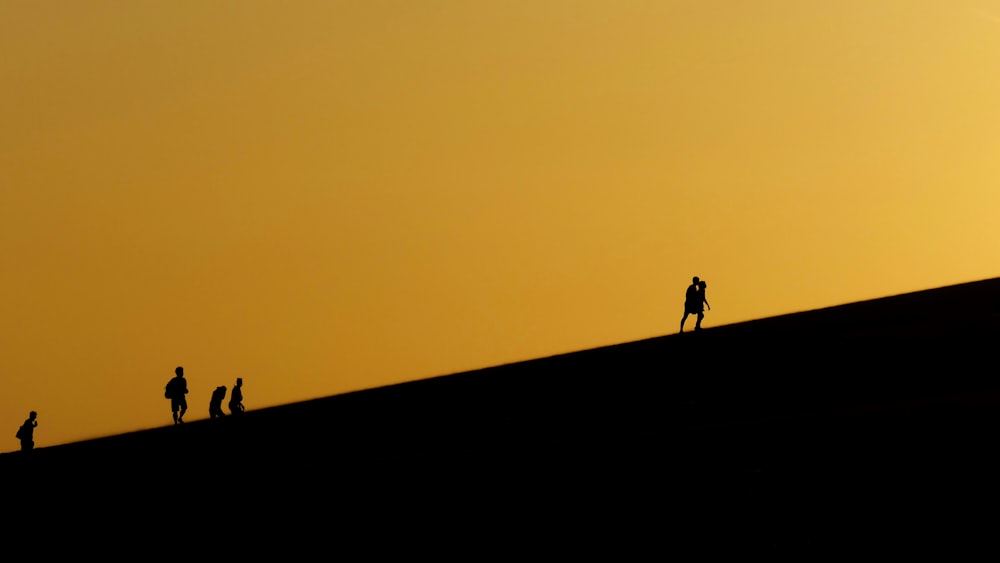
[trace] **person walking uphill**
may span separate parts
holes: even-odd
[[[37,414],[35,411],[31,411],[28,418],[19,428],[16,434],[16,438],[20,440],[22,451],[29,451],[33,449],[34,445],[33,436],[33,432],[37,425]]]
[[[187,409],[186,395],[188,391],[183,367],[177,367],[175,370],[175,377],[170,380],[166,386],[165,393],[165,397],[171,401],[171,407],[174,424],[182,424],[184,415]]]
[[[226,395],[226,386],[219,386],[213,391],[210,402],[209,411],[210,419],[213,419],[217,417],[223,417],[226,415],[222,410],[222,402]]]
[[[243,413],[245,409],[243,403],[242,386],[243,382],[242,378],[237,378],[236,383],[231,392],[229,404],[228,404],[231,414],[235,415]]]
[[[692,278],[692,284],[687,288],[684,307],[684,313],[680,325],[680,332],[683,333],[684,325],[686,320],[689,315],[696,315],[697,319],[695,327],[696,331],[701,330],[701,324],[704,317],[704,309],[706,305],[710,311],[711,309],[705,296],[705,291],[707,287],[707,283],[696,276]]]

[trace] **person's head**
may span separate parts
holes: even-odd
[[[699,277],[695,276],[692,278],[692,282],[694,285],[698,285],[700,280]]]
[[[705,289],[707,286],[707,282],[703,281],[700,281],[699,284],[698,284],[701,289]]]
[[[36,411],[31,411],[29,415],[29,418],[32,420],[36,419],[37,415]]]
[[[242,378],[237,378],[236,382],[236,386],[242,386],[243,381]]]
[[[176,376],[181,377],[183,377],[184,371],[183,367],[177,366],[179,367],[175,368],[175,372]]]

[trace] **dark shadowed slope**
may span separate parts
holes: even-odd
[[[617,553],[630,547],[657,546],[664,554],[689,550],[806,553],[849,552],[871,542],[897,549],[953,545],[956,517],[965,513],[968,498],[995,499],[992,484],[1000,467],[992,454],[1000,394],[992,363],[1000,316],[1000,280],[989,280],[579,352],[250,412],[241,418],[197,422],[0,457],[3,479],[20,484],[7,495],[9,509],[34,514],[56,529],[87,529],[95,505],[112,514],[112,525],[140,535],[176,519],[201,536],[235,528],[259,541],[295,536],[281,549],[315,546],[330,529],[396,534],[419,529],[424,538],[478,537],[485,545],[518,545],[539,541],[574,551],[605,543]],[[938,532],[922,533],[902,524],[909,517]],[[976,528],[961,528],[966,545]]]

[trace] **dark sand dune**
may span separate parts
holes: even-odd
[[[9,513],[30,515],[55,534],[84,534],[90,543],[108,535],[157,542],[164,527],[180,526],[185,543],[239,534],[241,544],[285,553],[361,549],[377,554],[398,550],[480,559],[501,551],[555,557],[602,552],[613,556],[776,553],[807,557],[836,554],[960,551],[994,536],[979,511],[994,512],[1000,465],[993,452],[1000,411],[1000,388],[992,361],[1000,325],[1000,280],[989,280],[551,357],[250,412],[241,418],[197,422],[0,457],[0,473],[9,484],[5,501]]]

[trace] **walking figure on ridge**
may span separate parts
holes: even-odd
[[[222,410],[222,402],[226,394],[226,386],[219,386],[213,391],[210,402],[209,410],[210,418],[213,419],[217,417],[224,417],[225,413]]]
[[[242,391],[242,386],[243,382],[242,378],[237,378],[236,383],[231,392],[230,399],[228,405],[232,415],[242,414],[245,410],[242,402],[243,398]]]
[[[37,414],[35,411],[31,411],[28,418],[19,428],[16,434],[16,438],[21,442],[21,451],[29,451],[34,448],[33,433],[34,430],[37,426]]]
[[[188,391],[183,367],[177,367],[175,370],[175,377],[170,380],[166,386],[165,393],[165,397],[171,401],[171,407],[174,424],[183,424],[183,417],[187,409],[186,395]]]
[[[705,312],[705,306],[712,310],[705,296],[705,291],[707,287],[707,283],[696,276],[692,278],[692,284],[687,288],[684,306],[684,313],[680,323],[680,332],[683,333],[685,321],[689,315],[697,315],[695,329],[697,331],[701,330],[701,325]]]

